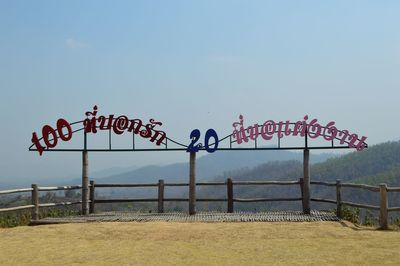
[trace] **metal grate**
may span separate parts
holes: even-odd
[[[62,218],[46,218],[32,223],[35,224],[45,224],[68,223],[102,222],[128,222],[132,221],[137,222],[151,222],[156,221],[179,222],[306,222],[329,221],[339,221],[335,214],[327,212],[312,210],[309,215],[304,214],[300,211],[287,211],[265,212],[252,213],[244,212],[229,213],[209,212],[201,212],[194,215],[189,215],[185,213],[145,213],[123,212],[108,212],[93,214],[86,216],[74,216]]]

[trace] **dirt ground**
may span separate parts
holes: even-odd
[[[357,227],[349,223],[339,222],[282,223],[257,222],[251,223],[180,223],[176,222],[114,223],[94,223],[53,225],[0,229],[0,265],[76,265],[80,264],[91,265],[306,265],[400,265],[400,231],[384,231]]]

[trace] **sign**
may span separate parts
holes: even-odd
[[[70,151],[73,149],[55,149],[60,142],[69,142],[73,137],[74,133],[83,130],[85,137],[84,149],[75,149],[72,151],[83,151],[88,150],[86,146],[86,136],[89,134],[95,134],[100,131],[107,131],[112,132],[117,135],[128,133],[135,135],[154,143],[158,146],[163,145],[166,149],[135,149],[134,140],[132,149],[124,149],[120,151],[156,151],[165,150],[184,151],[192,153],[202,150],[212,153],[218,150],[247,150],[252,149],[256,150],[267,149],[320,149],[353,148],[360,151],[367,147],[366,141],[367,137],[363,136],[360,139],[357,134],[351,133],[347,130],[339,130],[333,121],[326,124],[319,123],[317,119],[309,119],[309,115],[305,115],[303,119],[297,122],[266,120],[265,123],[245,125],[244,116],[240,114],[239,121],[232,123],[233,129],[233,133],[219,140],[217,132],[213,129],[208,129],[203,136],[199,129],[193,129],[189,135],[189,144],[185,145],[170,139],[164,131],[160,130],[163,123],[150,118],[147,124],[140,119],[136,118],[132,119],[125,115],[118,116],[111,114],[106,116],[98,114],[98,107],[94,106],[92,110],[85,113],[85,119],[79,122],[71,123],[62,118],[57,121],[55,126],[48,125],[42,126],[41,137],[39,133],[33,132],[31,140],[32,144],[29,150],[36,151],[41,155],[46,151]],[[290,136],[298,136],[304,138],[306,145],[299,147],[280,147],[280,140]],[[261,138],[265,141],[270,141],[275,137],[278,141],[278,148],[257,148],[257,140]],[[315,147],[309,147],[308,143],[308,139],[322,139],[326,141],[331,142],[331,146]],[[238,146],[251,141],[255,143],[255,148],[248,148],[232,147],[232,143]],[[179,148],[168,148],[167,140],[179,146]],[[81,124],[82,128],[77,130],[73,130],[72,125]],[[229,140],[229,147],[221,147],[221,143]],[[111,146],[111,136],[108,150],[103,149],[94,151],[112,151]],[[340,146],[334,146],[334,141],[339,142]]]
[[[352,134],[347,130],[338,130],[333,120],[324,126],[318,123],[318,119],[313,119],[309,122],[307,122],[309,119],[308,115],[305,115],[303,120],[293,123],[288,120],[284,122],[282,121],[277,122],[270,120],[265,121],[262,125],[256,124],[249,126],[244,126],[244,119],[243,115],[239,115],[239,122],[235,122],[231,125],[234,127],[233,136],[236,140],[238,144],[246,143],[250,140],[256,141],[260,136],[265,140],[271,140],[275,134],[280,139],[289,136],[299,136],[304,137],[306,136],[312,139],[322,138],[329,142],[339,138],[341,144],[347,143],[349,148],[355,148],[360,151],[367,147],[365,141],[368,137],[363,136],[360,140],[357,134]]]
[[[92,111],[85,112],[86,118],[83,122],[84,130],[86,134],[90,133],[95,134],[100,130],[112,130],[115,134],[120,135],[127,131],[138,135],[143,138],[147,139],[151,142],[155,142],[157,146],[160,145],[166,137],[166,133],[162,131],[155,129],[156,126],[162,126],[162,123],[152,119],[150,119],[148,124],[143,124],[142,120],[138,119],[130,119],[126,116],[122,115],[122,116],[115,117],[115,115],[101,116],[97,117],[98,107],[94,106]],[[32,142],[41,156],[45,149],[54,148],[58,143],[57,139],[59,138],[64,141],[68,141],[72,139],[73,132],[69,123],[64,119],[59,119],[57,122],[58,137],[56,131],[56,130],[49,125],[45,125],[42,130],[42,138],[45,145],[41,144],[36,132],[32,133]],[[65,127],[67,130],[67,135],[62,131]]]
[[[115,134],[120,135],[124,133],[125,131],[129,132],[133,132],[143,138],[148,139],[152,142],[156,141],[156,145],[160,145],[166,137],[166,133],[162,131],[154,129],[157,126],[162,126],[162,122],[158,122],[153,119],[150,119],[148,124],[144,125],[141,119],[130,119],[124,115],[116,117],[113,115],[109,115],[108,117],[102,116],[97,117],[98,108],[95,105],[92,112],[85,112],[86,118],[83,123],[84,127],[85,133],[97,133],[97,129],[102,130],[112,130]]]

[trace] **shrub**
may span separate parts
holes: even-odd
[[[373,214],[371,211],[367,210],[364,218],[364,222],[363,225],[370,226],[376,226],[378,224],[378,220]]]
[[[391,223],[393,226],[393,228],[399,230],[400,228],[400,217],[392,217],[391,219]]]
[[[29,225],[31,218],[31,211],[25,211],[17,211],[6,214],[0,215],[0,227],[3,228],[9,227],[24,226]],[[79,209],[72,207],[63,207],[59,208],[40,208],[40,219],[47,217],[63,217],[79,215]]]
[[[17,212],[14,212],[3,215],[0,216],[0,226],[1,228],[12,227],[27,225],[29,224],[31,217],[31,212],[29,211],[21,211]]]
[[[347,206],[343,206],[342,209],[342,217],[343,219],[351,222],[357,224],[361,223],[360,222],[359,215],[360,217],[360,210],[359,208],[355,208]]]

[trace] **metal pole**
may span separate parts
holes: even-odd
[[[304,149],[303,158],[303,174],[304,172],[303,181],[303,213],[306,214],[310,214],[310,181],[309,162],[309,149]]]
[[[191,152],[190,155],[190,160],[189,164],[190,168],[189,175],[189,214],[192,215],[196,214],[196,169],[195,171],[196,165],[196,154],[195,152]]]
[[[83,151],[82,154],[82,213],[83,215],[87,215],[88,213],[89,205],[88,207],[89,191],[89,187],[88,168],[88,153],[87,151]]]

